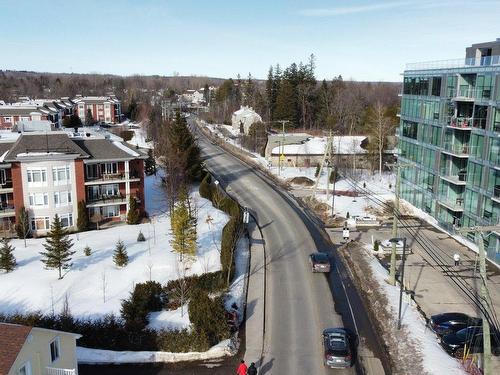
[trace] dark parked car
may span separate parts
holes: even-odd
[[[333,368],[347,368],[352,366],[353,362],[353,357],[349,335],[343,328],[328,328],[323,331],[324,361],[324,365]]]
[[[464,354],[464,350],[471,354],[476,353],[483,353],[483,338],[482,327],[478,326],[470,327],[457,331],[459,332],[449,334],[442,337],[440,342],[443,348],[450,354],[458,358],[462,358]],[[499,335],[493,332],[490,334],[491,340],[491,350],[494,355],[500,355],[500,344]],[[467,346],[465,350],[465,345]]]
[[[442,336],[447,334],[454,333],[462,329],[472,326],[480,326],[482,323],[482,319],[478,318],[471,317],[463,313],[450,312],[452,313],[447,313],[439,314],[431,316],[429,323],[431,330],[435,332],[437,335]]]
[[[312,272],[330,272],[330,261],[328,255],[324,253],[322,253],[316,252],[318,253],[314,253],[310,254],[309,260],[312,268]]]

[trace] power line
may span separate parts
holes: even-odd
[[[481,303],[475,295],[471,294],[468,290],[472,286],[461,278],[447,272],[441,263],[445,263],[443,256],[436,253],[432,248],[439,250],[440,252],[448,257],[451,257],[437,246],[431,242],[432,240],[424,234],[420,234],[410,226],[406,220],[402,216],[400,212],[396,210],[395,215],[400,221],[403,227],[425,251],[428,255],[444,273],[448,274],[449,278],[476,307],[488,317],[488,321],[493,321],[493,325],[498,329],[498,320],[495,314],[488,314]],[[392,208],[388,203],[373,196],[374,192],[366,188],[361,188],[358,183],[346,175],[343,176],[350,185],[360,190],[374,203],[385,208]],[[435,267],[431,264],[433,268]]]

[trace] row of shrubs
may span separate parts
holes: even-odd
[[[212,183],[212,179],[210,174],[206,173],[200,184],[199,190],[200,194],[203,198],[209,199],[216,208],[222,210],[230,216],[230,219],[223,229],[221,243],[221,264],[223,273],[226,275],[230,273],[229,279],[232,279],[234,271],[234,262],[233,252],[237,241],[240,236],[242,228],[242,212],[239,204],[227,195],[219,190],[218,185]]]

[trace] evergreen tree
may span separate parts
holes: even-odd
[[[184,189],[179,195],[179,199],[173,211],[171,219],[171,228],[173,236],[171,243],[174,251],[180,254],[182,260],[184,256],[196,256],[197,238],[196,225],[197,220],[190,205],[189,199]]]
[[[135,225],[139,223],[140,221],[140,214],[136,198],[132,196],[130,196],[129,203],[129,209],[127,215],[127,224],[131,225]]]
[[[77,227],[78,231],[84,231],[88,230],[89,226],[89,219],[85,201],[81,200],[83,201],[78,202],[78,208]]]
[[[129,260],[125,245],[124,245],[123,241],[119,240],[118,240],[116,244],[115,251],[114,250],[113,260],[115,264],[119,267],[123,267],[127,265]]]
[[[85,246],[84,250],[84,254],[85,256],[89,256],[93,253],[92,252],[91,248],[87,245],[88,246]]]
[[[128,115],[130,120],[135,121],[136,121],[139,110],[137,102],[134,96],[133,96],[128,107],[128,111],[127,109]]]
[[[5,237],[1,240],[0,255],[0,268],[8,272],[12,271],[16,265],[16,260],[13,254],[15,248],[10,245],[10,238]]]
[[[94,121],[94,120],[91,109],[89,108],[86,113],[85,116],[85,124],[86,126],[90,126],[93,125]]]
[[[147,176],[155,174],[156,176],[156,161],[153,154],[153,149],[149,149],[148,152],[148,157],[145,161],[145,172]]]
[[[285,80],[280,84],[280,88],[276,100],[276,107],[274,115],[274,118],[278,120],[287,120],[291,121],[295,125],[297,125],[297,104],[296,93],[294,88],[292,84],[289,80]]]
[[[24,244],[26,248],[26,238],[29,238],[31,234],[31,230],[29,220],[28,212],[25,208],[24,206],[19,209],[17,218],[16,231],[17,234],[20,239],[24,239]]]
[[[42,257],[41,261],[44,263],[46,268],[51,269],[58,269],[59,273],[59,279],[62,279],[62,270],[68,269],[72,266],[71,257],[76,253],[70,249],[73,245],[72,241],[68,236],[66,230],[63,228],[62,223],[58,215],[56,214],[52,223],[51,228],[47,235],[46,241],[43,245],[46,251],[40,253]]]
[[[204,87],[204,91],[203,93],[205,104],[208,106],[210,103],[210,92],[209,85],[206,83]]]

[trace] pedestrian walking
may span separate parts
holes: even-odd
[[[457,253],[455,253],[453,257],[455,266],[459,266],[460,260],[460,255]]]
[[[254,362],[252,362],[248,368],[247,371],[247,375],[257,375],[257,370]]]
[[[240,364],[238,367],[236,374],[239,375],[247,375],[247,369],[248,369],[246,364],[245,363],[244,359],[241,359]]]

